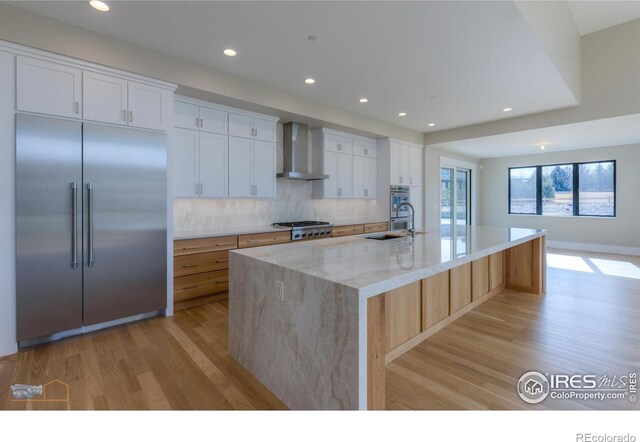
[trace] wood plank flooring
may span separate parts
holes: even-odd
[[[520,400],[515,391],[516,380],[525,372],[532,370],[555,373],[623,374],[640,371],[640,258],[549,250],[570,268],[577,266],[583,271],[549,267],[547,295],[540,296],[503,291],[386,366],[386,409],[639,409],[638,405],[622,400],[600,402],[588,401],[550,400],[531,406]],[[0,359],[0,409],[286,409],[283,404],[227,353],[228,301],[219,301],[182,310],[169,318],[158,318],[21,350],[18,354]],[[43,384],[56,378],[70,385],[70,402],[11,402],[9,386],[16,383]],[[634,272],[635,277],[612,276],[621,269]]]
[[[0,409],[151,409],[155,410],[166,409],[182,410],[197,409],[287,409],[280,401],[227,353],[227,300],[207,304],[180,311],[170,318],[156,318],[22,350],[16,355],[0,359]],[[13,384],[44,384],[55,379],[69,384],[70,402],[16,402],[11,400],[9,387]]]

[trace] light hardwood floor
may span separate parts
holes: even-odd
[[[386,409],[581,409],[640,408],[624,400],[597,402],[593,401],[545,400],[542,404],[530,406],[521,401],[514,390],[520,374],[532,370],[554,373],[584,373],[619,375],[640,371],[640,258],[551,250],[547,295],[540,296],[504,291],[387,365],[386,382]],[[22,350],[16,355],[0,359],[0,409],[285,409],[284,405],[227,354],[227,302],[220,301],[179,311],[172,318],[158,318]],[[17,383],[40,384],[59,379],[70,384],[70,402],[11,402],[9,386]],[[612,276],[605,273],[626,273],[629,277]],[[580,269],[584,271],[560,269],[556,265]]]

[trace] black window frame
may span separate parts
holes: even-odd
[[[617,167],[616,160],[600,160],[598,161],[576,162],[567,162],[537,165],[519,166],[509,167],[507,176],[508,186],[508,215],[515,215],[546,216],[555,216],[541,213],[543,209],[542,186],[542,167],[566,166],[571,165],[573,177],[572,184],[573,200],[573,215],[561,217],[585,217],[608,218],[615,218],[617,215]],[[581,215],[579,209],[579,196],[580,192],[579,181],[579,166],[589,164],[596,164],[600,163],[613,163],[613,215]],[[536,213],[529,213],[513,212],[511,209],[511,171],[518,169],[525,169],[528,168],[536,168]]]

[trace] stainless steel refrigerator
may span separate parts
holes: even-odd
[[[17,335],[19,343],[52,338],[60,335],[80,333],[88,327],[149,313],[158,313],[166,307],[166,135],[162,133],[30,115],[17,114],[16,119],[16,217]]]

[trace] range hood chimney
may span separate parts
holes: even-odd
[[[304,180],[308,181],[329,179],[328,175],[310,173],[309,168],[308,126],[304,124],[295,122],[291,122],[283,125],[283,173],[278,173],[276,177],[297,180]]]

